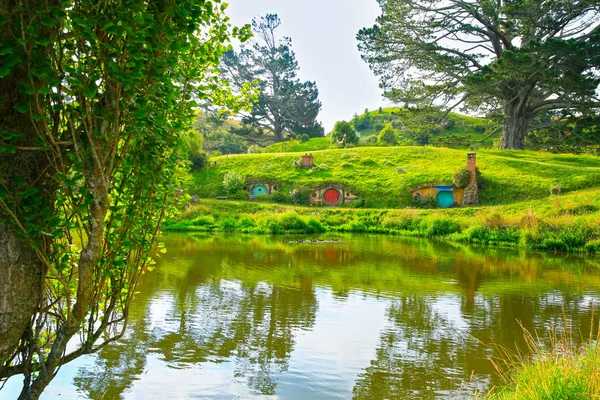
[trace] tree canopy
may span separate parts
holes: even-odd
[[[250,112],[245,114],[242,122],[267,129],[274,133],[276,141],[283,141],[286,135],[307,134],[312,137],[324,136],[324,130],[320,122],[316,120],[321,109],[321,103],[318,98],[318,90],[315,82],[301,82],[297,77],[299,66],[291,47],[291,38],[279,38],[276,31],[282,23],[276,14],[267,14],[266,16],[253,20],[252,27],[254,38],[238,52],[228,51],[223,58],[222,69],[235,88],[241,90],[250,82],[256,83],[260,93]]]
[[[349,143],[352,144],[358,144],[359,138],[352,124],[348,122],[344,121],[337,121],[329,135],[331,138],[332,143],[336,143],[344,146]]]
[[[180,191],[178,172],[183,170],[180,154],[183,134],[191,129],[197,99],[210,99],[213,103],[236,108],[242,103],[225,89],[217,70],[223,53],[230,49],[230,36],[236,36],[243,40],[249,36],[249,28],[232,28],[223,12],[227,6],[219,0],[158,2],[137,0],[107,1],[0,1],[0,305],[0,381],[21,373],[24,378],[21,399],[37,399],[54,376],[61,364],[97,350],[120,337],[126,326],[129,306],[142,272],[152,267],[151,255],[163,248],[155,246],[161,222],[170,212]]]
[[[522,149],[527,131],[564,123],[566,115],[582,115],[595,112],[599,104],[596,93],[599,81],[598,67],[600,60],[600,3],[596,0],[497,0],[379,0],[383,12],[373,27],[360,30],[357,36],[362,57],[379,77],[386,96],[393,101],[419,105],[441,104],[450,109],[462,105],[469,109],[498,115],[502,128],[501,148]]]

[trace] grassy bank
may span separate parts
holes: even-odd
[[[370,207],[391,208],[402,208],[414,205],[410,190],[426,184],[451,184],[453,174],[466,164],[466,151],[427,147],[365,147],[361,148],[328,150],[313,152],[316,166],[311,169],[295,168],[292,163],[301,157],[299,153],[237,155],[212,158],[218,165],[209,167],[192,175],[189,187],[190,194],[196,194],[203,198],[213,198],[226,194],[222,184],[224,175],[231,171],[238,172],[248,179],[260,179],[278,184],[281,192],[287,194],[292,188],[305,187],[310,188],[320,184],[329,183],[341,184],[365,200]],[[564,193],[600,187],[600,158],[591,156],[560,155],[523,151],[489,151],[477,152],[477,164],[485,180],[480,199],[482,205],[500,205],[549,197],[551,188],[559,183]]]
[[[583,400],[600,398],[600,349],[598,345],[600,336],[593,336],[594,325],[590,331],[590,337],[586,339],[575,340],[576,335],[566,323],[564,330],[559,333],[555,328],[548,338],[542,339],[536,335],[524,330],[525,340],[529,348],[530,355],[526,358],[501,347],[497,349],[500,357],[491,360],[502,378],[502,384],[493,388],[485,396],[485,400],[549,400],[560,399]]]
[[[413,209],[369,209],[301,207],[269,203],[204,200],[195,205],[191,205],[175,219],[167,223],[165,228],[169,231],[228,232],[271,234],[291,233],[358,232],[382,233],[434,238],[467,243],[475,243],[522,247],[555,251],[575,251],[600,254],[600,190],[595,189],[546,199],[516,203],[504,206],[425,210]]]

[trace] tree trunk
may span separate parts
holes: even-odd
[[[33,316],[37,311],[41,299],[46,268],[31,245],[23,239],[19,228],[14,223],[12,216],[0,206],[0,371],[7,358],[14,353]],[[0,162],[1,178],[10,196],[23,188],[12,181],[16,178],[23,179],[29,187],[35,187],[44,194],[43,204],[52,204],[53,199],[48,197],[54,184],[48,185],[49,180],[45,178],[49,161],[44,151],[16,150],[14,154],[0,153]],[[22,147],[35,147],[37,134],[28,113],[23,114],[15,110],[15,105],[25,103],[20,88],[27,76],[26,66],[17,67],[10,76],[0,79],[0,93],[2,97],[0,104],[0,130],[18,134],[19,138],[16,145]],[[0,0],[0,9],[10,11],[19,4],[13,0]],[[10,38],[10,30],[3,30],[0,39]],[[24,215],[16,215],[18,219]]]
[[[23,239],[19,228],[14,224],[13,217],[0,207],[0,366],[14,351],[37,309],[42,291],[43,278],[46,274],[44,265],[31,245]],[[49,162],[45,152],[17,150],[14,154],[0,154],[0,165],[3,180],[10,195],[24,189],[13,183],[14,178],[23,179],[29,187],[41,189],[48,182],[42,177]],[[0,104],[0,129],[20,134],[20,138],[17,144],[24,147],[35,146],[35,132],[28,115],[14,111],[12,99],[19,99],[12,94],[19,89],[6,79],[0,82],[0,93],[6,94],[4,102]],[[22,214],[15,217],[22,218]],[[52,199],[44,199],[45,202]]]
[[[502,137],[500,147],[502,149],[511,149],[520,150],[524,149],[524,143],[526,135],[528,131],[528,127],[531,121],[527,114],[526,110],[523,104],[526,101],[518,100],[504,107],[505,120],[502,133]]]

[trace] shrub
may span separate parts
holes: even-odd
[[[229,196],[230,199],[235,200],[243,201],[244,200],[249,200],[249,193],[245,190],[242,189],[230,195]]]
[[[391,145],[395,145],[397,144],[397,140],[396,133],[394,129],[391,124],[387,123],[384,127],[380,132],[378,135],[377,139],[380,144]]]
[[[195,154],[189,153],[188,158],[191,164],[191,170],[193,171],[197,171],[199,170],[205,166],[207,162],[207,157],[206,153],[201,152],[203,153],[193,153]]]
[[[301,134],[297,136],[296,137],[299,141],[303,143],[307,142],[310,138],[311,137],[307,134]]]
[[[456,126],[456,122],[455,120],[450,118],[450,119],[447,120],[445,125],[444,126],[445,129],[447,130],[451,130],[455,128]]]
[[[245,177],[238,173],[239,172],[231,171],[225,174],[223,182],[223,186],[227,194],[233,194],[240,191],[244,189],[245,183]]]
[[[383,112],[381,105],[378,109],[378,113],[380,114],[384,113]]]
[[[476,125],[472,127],[474,132],[482,134],[485,133],[486,129],[487,128],[483,125]]]
[[[279,191],[273,191],[270,196],[270,200],[276,203],[283,203],[287,202],[288,198],[283,192]]]
[[[465,188],[469,185],[471,177],[471,172],[467,167],[463,167],[456,172],[453,177],[453,185],[459,188]]]
[[[312,191],[310,188],[303,187],[299,187],[299,188],[294,189],[291,194],[291,200],[293,204],[302,204],[307,205],[309,202]]]
[[[589,254],[600,254],[600,239],[596,239],[598,240],[592,240],[586,243],[584,247],[585,252]]]
[[[426,234],[432,237],[445,236],[450,234],[455,233],[460,231],[460,225],[456,222],[450,219],[444,218],[434,220],[428,224]]]
[[[284,214],[284,215],[280,217],[279,222],[281,228],[285,231],[304,232],[307,226],[306,222],[303,221],[301,217],[294,213]]]
[[[342,143],[346,136],[346,144],[358,144],[359,138],[353,126],[349,123],[345,121],[337,121],[333,129],[330,134],[332,143],[336,144],[338,143]]]
[[[248,154],[252,154],[261,153],[262,149],[262,147],[256,144],[250,145],[247,151]]]
[[[238,228],[238,222],[233,219],[229,218],[221,221],[220,220],[219,226],[220,230],[226,232],[235,232]]]
[[[310,218],[308,221],[306,228],[306,233],[312,234],[313,233],[321,233],[326,231],[326,228],[322,225],[320,221],[314,218]]]

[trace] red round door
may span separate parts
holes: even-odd
[[[331,188],[325,191],[323,195],[324,200],[326,204],[333,205],[338,203],[340,198],[340,194],[338,190]]]

